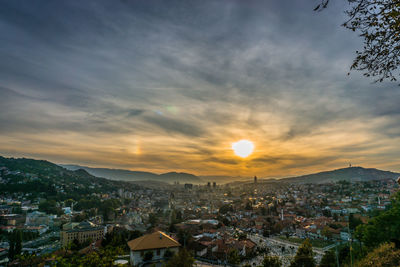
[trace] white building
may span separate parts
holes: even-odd
[[[161,231],[158,231],[151,234],[148,234],[128,242],[128,245],[130,249],[130,262],[132,266],[137,266],[145,262],[151,263],[164,261],[165,257],[165,254],[168,250],[173,253],[178,253],[179,247],[181,246],[178,242]],[[151,259],[145,259],[146,255],[150,255],[148,254],[152,254]]]

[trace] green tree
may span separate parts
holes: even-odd
[[[151,213],[149,214],[149,218],[148,220],[151,226],[155,226],[158,221],[158,217],[157,214],[153,213]]]
[[[178,253],[172,256],[172,258],[167,262],[166,267],[192,267],[195,261],[191,253],[184,248],[182,249],[180,249]]]
[[[262,267],[280,267],[282,266],[282,262],[278,256],[265,256],[262,263]]]
[[[359,225],[356,229],[355,235],[370,249],[374,248],[383,243],[391,241],[393,239],[399,239],[400,235],[400,192],[397,192],[394,196],[392,200],[392,207],[388,210],[381,213],[377,216],[372,218],[367,224],[363,224]]]
[[[362,224],[362,222],[360,218],[354,217],[355,216],[351,213],[349,216],[349,226],[351,230],[355,230],[357,226]]]
[[[330,250],[326,251],[321,260],[319,267],[336,267],[336,256],[334,251],[333,250]]]
[[[184,247],[185,247],[191,244],[193,240],[193,238],[190,232],[186,230],[180,229],[177,234],[178,240],[181,245],[182,243]]]
[[[231,265],[236,265],[240,263],[240,257],[238,252],[237,249],[233,249],[228,252],[228,263],[233,264]]]
[[[9,236],[9,245],[8,258],[12,260],[15,258],[15,239],[13,234]]]
[[[167,260],[168,260],[174,256],[174,252],[173,252],[169,249],[167,249],[164,254],[164,258]]]
[[[290,267],[312,267],[316,266],[315,261],[313,257],[314,253],[313,252],[311,243],[307,238],[298,249],[293,261],[291,263]]]
[[[60,207],[58,207],[57,202],[54,200],[45,200],[47,201],[42,201],[39,205],[39,211],[46,212],[44,213],[50,214],[54,214],[58,215],[62,214],[62,211]]]
[[[322,231],[321,234],[323,236],[324,236],[329,239],[332,238],[332,234],[330,230],[329,231],[329,227],[325,226]]]
[[[14,230],[15,240],[14,238],[15,242],[15,255],[20,255],[22,251],[22,231],[20,230]]]
[[[232,205],[228,204],[226,204],[222,205],[219,209],[219,213],[224,214],[225,214],[230,211],[231,211],[232,213],[233,209]]]

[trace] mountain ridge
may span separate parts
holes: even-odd
[[[150,172],[138,171],[134,171],[122,169],[102,168],[95,168],[73,164],[59,164],[59,165],[69,170],[73,170],[82,169],[86,171],[90,174],[98,177],[102,177],[114,180],[132,181],[132,182],[148,180],[155,181],[171,183],[176,182],[201,183],[204,181],[197,176],[189,173],[181,172],[170,172],[159,174],[154,173]]]

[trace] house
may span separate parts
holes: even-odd
[[[345,241],[351,240],[350,239],[350,234],[346,231],[341,231],[340,234],[340,238]]]
[[[196,256],[200,256],[201,257],[207,254],[207,252],[208,246],[205,245],[199,242],[194,242],[193,246],[193,250],[195,251]]]
[[[153,232],[155,233],[145,235],[130,241],[127,243],[130,249],[130,262],[132,266],[139,266],[144,263],[145,255],[152,254],[151,259],[148,259],[147,262],[159,262],[165,259],[165,254],[168,250],[173,253],[177,253],[181,244],[175,240],[164,233],[160,231]]]

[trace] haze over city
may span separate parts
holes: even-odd
[[[399,172],[400,140],[400,91],[397,84],[392,82],[375,83],[355,70],[348,73],[356,50],[363,46],[357,35],[340,26],[345,19],[342,3],[335,1],[323,12],[314,12],[315,1],[86,1],[82,3],[75,1],[2,1],[0,12],[1,45],[0,50],[0,155],[12,157],[31,157],[59,163],[157,172],[184,171],[199,175],[218,175],[276,177],[302,174],[355,165]],[[254,146],[244,157],[232,150],[233,143],[248,139]]]

